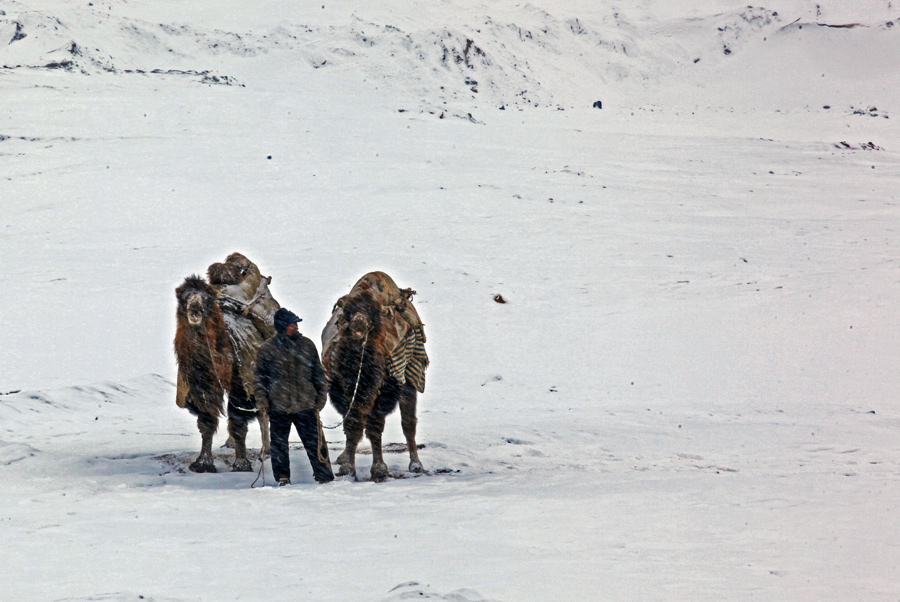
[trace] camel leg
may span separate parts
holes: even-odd
[[[197,423],[202,439],[201,451],[198,457],[189,467],[191,471],[200,473],[207,472],[218,472],[214,465],[212,453],[212,442],[213,436],[217,429],[218,421],[218,417],[207,414],[198,414]]]
[[[406,439],[409,452],[410,461],[409,468],[410,472],[421,473],[426,472],[418,457],[416,438],[417,419],[416,415],[417,393],[414,387],[407,383],[401,388],[400,404],[401,422],[402,428]]]
[[[247,421],[238,419],[230,418],[228,425],[229,436],[234,440],[235,457],[235,461],[232,468],[232,472],[247,472],[252,471],[251,463],[247,457],[246,438],[248,430]]]
[[[373,456],[371,472],[371,479],[379,483],[388,477],[388,468],[383,458],[382,441],[382,435],[385,423],[385,416],[370,416],[366,428],[366,435],[371,444]]]
[[[346,443],[344,451],[337,457],[337,462],[340,466],[337,476],[352,475],[356,478],[355,461],[356,450],[366,426],[366,417],[357,410],[353,408],[346,416],[344,420],[344,431],[346,439]]]
[[[227,394],[228,428],[229,437],[223,447],[235,449],[235,462],[232,467],[232,471],[239,472],[247,472],[252,470],[251,464],[246,455],[246,438],[250,413],[241,410],[241,408],[255,407],[254,399],[250,398],[244,388],[241,377],[239,364],[235,360],[232,364],[232,374],[230,387]]]

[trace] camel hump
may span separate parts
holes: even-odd
[[[237,269],[241,280],[225,282],[213,285],[219,295],[220,304],[236,314],[236,320],[255,325],[265,339],[274,335],[273,316],[280,306],[267,287],[271,279],[262,275],[257,265],[239,253],[233,253],[225,264],[213,264],[210,268],[211,275],[216,266],[227,266],[232,270]],[[236,256],[241,263],[232,263]]]
[[[381,304],[384,305],[391,303],[400,296],[400,289],[391,277],[386,273],[379,271],[375,271],[365,275],[358,280],[349,293],[351,297],[367,291],[371,293],[374,299]]]
[[[422,327],[421,320],[411,300],[415,292],[411,289],[400,289],[393,279],[386,273],[379,271],[373,271],[360,278],[351,290],[348,296],[352,297],[368,291],[373,297],[386,311],[398,313],[409,327]],[[405,329],[401,328],[401,336],[405,333]]]

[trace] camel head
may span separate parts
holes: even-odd
[[[176,297],[178,301],[178,317],[183,317],[188,325],[195,328],[202,326],[206,318],[212,313],[217,294],[214,288],[199,276],[193,275],[186,279],[176,290]]]
[[[344,306],[344,315],[346,319],[345,333],[356,341],[361,341],[367,336],[375,334],[380,327],[381,309],[370,293],[365,292],[347,300]]]
[[[362,339],[370,332],[372,325],[371,321],[367,315],[361,311],[352,316],[349,322],[348,332],[354,339],[358,340]]]

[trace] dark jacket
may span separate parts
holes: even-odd
[[[326,403],[328,386],[324,370],[313,342],[298,333],[291,335],[280,333],[266,341],[259,349],[254,381],[257,407],[274,413],[294,413],[311,410],[322,410]]]

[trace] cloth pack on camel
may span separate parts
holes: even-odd
[[[388,374],[396,379],[401,385],[409,381],[420,394],[425,392],[425,371],[429,361],[425,349],[426,338],[422,322],[411,300],[416,291],[409,289],[400,289],[389,275],[382,272],[371,272],[362,277],[354,286],[349,294],[339,299],[334,307],[332,315],[323,332],[323,364],[329,377],[331,373],[331,356],[335,348],[339,333],[338,323],[343,315],[343,309],[347,299],[368,291],[381,306],[383,314],[386,318],[387,330],[385,342],[385,350],[389,355]]]
[[[280,305],[274,298],[268,288],[273,278],[262,276],[257,265],[240,253],[231,253],[224,263],[215,263],[209,266],[208,273],[209,282],[218,293],[217,302],[221,310],[225,325],[236,351],[242,383],[248,399],[254,396],[254,374],[259,346],[275,334],[273,318]],[[184,408],[187,386],[179,371],[178,387],[176,399],[179,406]]]

